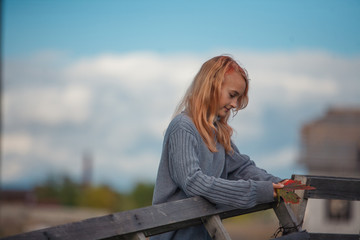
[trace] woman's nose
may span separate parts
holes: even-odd
[[[237,106],[237,100],[232,100],[234,101],[231,101],[230,105],[232,108],[236,108]]]

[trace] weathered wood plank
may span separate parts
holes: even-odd
[[[360,239],[360,235],[358,234],[337,234],[319,233],[309,233],[310,235],[310,240],[358,240]]]
[[[356,178],[342,178],[334,177],[312,176],[308,176],[308,184],[317,188],[315,190],[311,190],[305,191],[304,198],[330,199],[353,200],[360,201],[360,179]]]
[[[3,238],[3,240],[25,239],[29,240],[36,239],[42,240],[57,239],[80,239],[143,239],[146,237],[186,227],[202,224],[202,219],[212,219],[217,225],[219,220],[230,217],[273,208],[280,221],[280,224],[285,228],[287,233],[302,230],[299,221],[303,217],[297,219],[288,205],[282,202],[278,208],[275,203],[268,203],[259,205],[249,209],[236,209],[229,207],[214,205],[200,197],[195,197],[187,199],[156,205],[124,212],[120,212],[101,217],[94,218],[40,230]],[[360,179],[311,176],[295,176],[295,177],[308,179],[307,183],[317,188],[316,190],[304,191],[304,198],[320,198],[337,199],[360,200]],[[313,236],[319,239],[335,239],[331,236],[318,234]],[[295,208],[295,212],[301,215],[307,204],[301,204],[300,208]],[[346,237],[351,237],[354,235],[344,235],[343,239],[348,239]],[[208,218],[214,215],[219,215],[219,217],[213,218]],[[330,238],[322,238],[324,236]]]
[[[219,216],[220,215],[214,215],[209,217],[203,218],[203,223],[209,234],[212,239],[213,240],[231,240],[230,236],[224,227]]]
[[[271,240],[284,240],[299,239],[306,240],[304,239],[315,240],[358,240],[360,239],[360,235],[354,234],[339,234],[319,233],[309,233],[305,231],[301,231],[303,232],[292,233],[288,235],[280,237]]]
[[[271,239],[272,240],[308,240],[310,239],[310,235],[309,233],[305,231],[300,231],[302,232],[296,232],[290,233],[290,234],[275,238]]]
[[[143,232],[146,236],[150,236],[169,231],[175,230],[181,228],[202,224],[201,218],[213,215],[220,214],[222,218],[268,209],[272,207],[272,203],[262,204],[250,209],[241,210],[228,207],[220,207],[213,204],[200,197],[194,197],[186,199],[147,207],[124,212],[120,212],[104,216],[44,229],[8,237],[1,239],[6,240],[36,239],[43,240],[56,239],[71,240],[75,239],[79,240],[84,239],[114,239],[121,235],[130,235],[139,232]]]
[[[295,190],[295,192],[300,198],[299,203],[297,204],[291,204],[291,208],[293,212],[297,219],[297,221],[299,224],[299,226],[302,226],[304,218],[305,212],[307,205],[307,198],[304,198],[305,191],[303,190]],[[294,175],[293,174],[292,179],[296,180],[301,181],[301,183],[309,185],[308,180],[306,176],[298,175]]]
[[[144,233],[143,232],[140,232],[136,233],[127,235],[123,235],[110,238],[102,239],[103,240],[109,239],[124,240],[146,240],[146,237]]]
[[[301,231],[301,226],[298,222],[296,217],[293,213],[291,207],[283,201],[281,201],[279,205],[274,206],[273,208],[279,220],[281,226],[284,228],[283,233],[285,235],[290,233],[295,232]]]
[[[143,232],[139,232],[139,233],[134,234],[131,239],[132,240],[146,240],[146,238]]]

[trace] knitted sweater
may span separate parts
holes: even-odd
[[[273,188],[272,183],[278,182],[282,179],[276,177],[257,167],[254,162],[250,160],[248,156],[241,154],[235,145],[232,143],[233,152],[228,154],[222,145],[217,142],[217,148],[218,152],[211,152],[205,144],[191,119],[185,113],[181,113],[172,120],[165,134],[162,153],[154,193],[153,204],[157,204],[186,198],[196,196],[202,196],[214,204],[227,205],[243,209],[250,208],[258,204],[273,201]],[[203,226],[196,226],[154,236],[151,240],[186,239],[211,239]]]

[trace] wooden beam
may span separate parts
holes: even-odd
[[[307,198],[304,198],[305,192],[304,190],[295,190],[295,192],[300,198],[300,199],[298,204],[291,204],[291,208],[293,212],[297,219],[299,226],[302,226],[306,209],[307,205]],[[293,174],[292,179],[295,180],[301,181],[301,183],[309,185],[307,176],[298,175],[294,175]]]
[[[137,233],[126,235],[117,236],[116,238],[110,237],[112,238],[105,238],[101,240],[104,240],[112,239],[121,240],[146,240],[146,237],[144,233],[143,232],[139,232]]]
[[[356,234],[339,234],[319,233],[309,233],[305,231],[301,231],[301,232],[292,233],[288,235],[280,237],[273,239],[274,240],[288,240],[294,239],[308,240],[306,239],[313,240],[358,240],[360,239],[360,235]]]
[[[309,233],[310,235],[310,240],[358,240],[360,239],[360,235],[358,234],[338,234],[320,233]]]
[[[305,231],[300,231],[302,232],[294,232],[284,236],[278,237],[270,240],[308,240],[310,239],[310,235],[309,233]]]
[[[228,233],[224,227],[219,216],[220,215],[214,215],[209,217],[203,218],[203,221],[204,225],[208,232],[212,240],[231,240],[231,239]]]
[[[132,238],[130,239],[133,240],[146,240],[146,238],[144,234],[144,233],[141,232],[139,233],[134,234]]]
[[[71,240],[75,239],[79,240],[84,239],[120,239],[116,236],[126,235],[128,236],[138,232],[143,232],[146,237],[186,227],[202,224],[201,219],[213,215],[221,214],[221,218],[225,218],[247,213],[254,212],[271,208],[273,203],[262,204],[249,209],[236,209],[229,207],[220,207],[215,205],[200,197],[190,198],[166,203],[112,214],[106,216],[93,218],[81,221],[21,234],[4,238],[1,240],[19,240],[23,239],[32,240],[47,240],[56,239]]]
[[[334,177],[312,176],[307,176],[308,180],[308,184],[317,188],[315,190],[311,190],[305,191],[304,198],[328,199],[336,199],[347,200],[360,201],[360,179],[356,178],[342,178]]]
[[[278,208],[274,202],[257,205],[250,209],[237,209],[229,207],[215,205],[200,197],[194,197],[181,200],[118,213],[111,214],[106,216],[88,219],[81,221],[30,232],[8,237],[2,238],[4,240],[19,240],[23,239],[32,240],[42,240],[61,239],[65,240],[82,239],[143,239],[150,236],[191,226],[202,224],[202,219],[209,220],[215,224],[219,225],[220,219],[226,218],[273,208],[280,221],[281,226],[285,228],[287,232],[293,232],[300,231],[301,227],[291,208],[282,201]],[[305,191],[304,198],[345,199],[350,200],[360,200],[360,179],[311,176],[301,176],[307,178],[307,183],[317,188],[316,190]],[[301,215],[307,204],[294,211]],[[320,237],[324,235],[313,235],[316,237]],[[215,215],[219,215],[219,217],[210,217]]]
[[[281,227],[283,227],[283,234],[285,235],[293,232],[297,232],[301,231],[301,227],[297,220],[296,216],[293,213],[291,207],[282,200],[281,201],[279,205],[275,205],[273,208],[279,220]]]

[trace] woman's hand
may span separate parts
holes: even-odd
[[[280,182],[278,183],[284,184],[290,180],[288,179],[286,179]]]
[[[280,189],[283,188],[285,183],[289,181],[289,179],[286,179],[278,183],[273,183],[274,193],[273,191],[274,198],[278,196],[277,195],[276,189]]]
[[[280,189],[284,187],[283,183],[281,183],[288,180],[285,180],[279,183],[273,183],[273,195],[275,199],[277,196],[277,194],[276,189]]]

